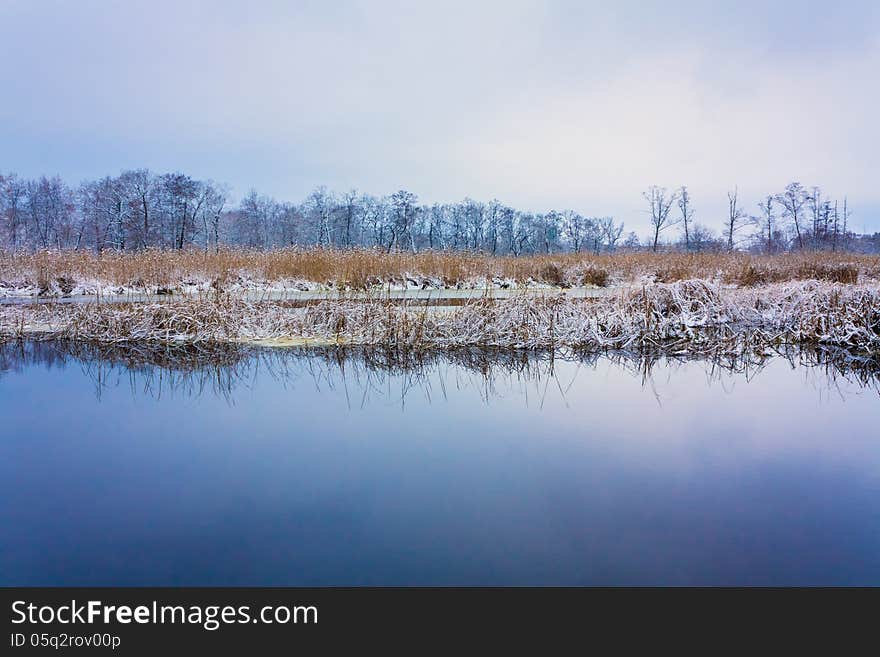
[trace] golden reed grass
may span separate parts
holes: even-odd
[[[566,287],[590,284],[601,286],[632,281],[648,276],[661,283],[700,278],[745,286],[810,279],[847,283],[880,279],[880,257],[845,253],[805,252],[765,256],[743,254],[629,253],[599,254],[559,254],[512,257],[460,252],[387,253],[365,249],[343,250],[290,248],[267,251],[228,249],[207,253],[197,250],[86,253],[70,251],[23,253],[0,252],[0,286],[45,289],[54,281],[62,291],[85,279],[108,285],[149,288],[174,287],[182,283],[209,281],[221,288],[226,281],[242,278],[264,282],[296,280],[360,289],[392,283],[405,283],[408,276],[431,278],[439,286],[452,287],[500,279],[520,283],[535,282]]]

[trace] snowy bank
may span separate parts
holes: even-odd
[[[826,345],[868,354],[880,354],[880,286],[814,282],[774,284],[760,288],[730,289],[699,279],[666,284],[654,283],[589,300],[560,297],[516,297],[504,300],[481,298],[441,312],[425,306],[382,300],[323,300],[301,306],[269,301],[250,301],[228,294],[150,303],[5,306],[0,309],[0,337],[47,337],[103,343],[138,342],[180,343],[235,342],[372,345],[420,348],[482,346],[532,349],[562,347],[590,350],[614,349],[659,350],[669,353],[710,354],[756,352],[785,345]]]

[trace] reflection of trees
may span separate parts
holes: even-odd
[[[643,385],[651,384],[654,371],[662,368],[666,376],[674,376],[675,370],[683,364],[698,364],[704,370],[708,386],[730,379],[748,381],[759,375],[769,362],[782,359],[792,366],[815,372],[830,389],[846,384],[880,391],[880,357],[826,349],[785,348],[771,353],[726,355],[700,359],[650,352],[578,352],[570,350],[532,351],[486,348],[463,348],[439,350],[351,347],[319,348],[267,348],[231,344],[153,345],[122,343],[103,345],[58,341],[19,341],[0,343],[0,375],[36,364],[48,368],[80,367],[94,383],[98,398],[104,389],[128,382],[134,393],[154,396],[173,395],[198,396],[205,394],[221,395],[231,401],[234,391],[251,386],[258,376],[268,376],[280,385],[309,384],[319,389],[344,390],[349,405],[362,405],[376,397],[388,399],[399,396],[401,403],[416,390],[430,398],[444,396],[450,387],[472,389],[487,401],[510,389],[529,396],[533,390],[541,397],[556,388],[564,397],[582,369],[595,369],[603,360],[641,380]],[[574,376],[566,369],[568,380],[559,379],[560,361],[577,363]]]

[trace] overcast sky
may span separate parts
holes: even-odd
[[[386,194],[405,187],[427,202],[495,198],[531,210],[574,208],[586,214],[613,214],[643,234],[647,224],[640,192],[649,185],[690,186],[699,222],[719,230],[729,188],[738,185],[750,211],[758,199],[795,179],[850,199],[855,229],[880,230],[880,2],[866,1],[708,2],[482,2],[182,1],[0,0],[0,169],[28,176],[55,172],[71,182],[144,166],[157,171],[177,170],[231,184],[238,197],[252,187],[285,200],[300,200],[316,185]]]

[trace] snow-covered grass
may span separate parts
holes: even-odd
[[[880,259],[876,256],[809,252],[771,256],[666,253],[556,254],[515,257],[494,257],[490,255],[448,251],[393,253],[364,249],[343,250],[290,248],[267,251],[225,249],[213,254],[196,250],[87,253],[71,251],[45,251],[34,253],[0,253],[0,297],[108,296],[180,293],[194,295],[217,291],[239,293],[329,290],[353,290],[561,288],[628,284],[643,278],[664,283],[700,278],[739,287],[808,279],[850,283],[880,280]]]
[[[762,287],[732,289],[706,280],[687,280],[674,283],[650,283],[606,297],[584,300],[557,297],[519,297],[506,300],[479,299],[443,310],[412,304],[373,300],[325,300],[306,305],[247,300],[228,294],[155,303],[125,304],[48,304],[0,308],[0,335],[10,338],[40,336],[98,343],[202,343],[287,341],[293,344],[339,344],[429,349],[477,346],[526,349],[569,348],[580,350],[624,350],[705,355],[756,353],[789,345],[834,347],[862,354],[880,354],[880,287],[811,281],[770,284]]]

